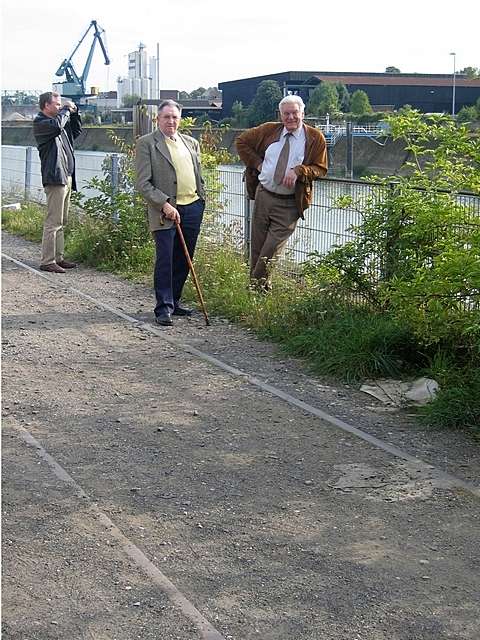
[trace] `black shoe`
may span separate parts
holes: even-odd
[[[174,309],[172,315],[179,316],[191,316],[193,312],[191,309],[186,308],[179,305],[176,305]]]
[[[40,265],[40,270],[53,273],[65,273],[65,269],[55,263],[51,263],[44,265]]]
[[[57,261],[57,264],[64,269],[72,269],[77,267],[77,265],[76,263],[65,260],[59,260],[61,261]]]
[[[172,326],[173,322],[170,314],[168,312],[166,313],[155,316],[155,323],[159,325],[166,326]]]

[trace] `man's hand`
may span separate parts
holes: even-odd
[[[71,101],[70,100],[66,100],[63,105],[63,106],[68,108],[71,113],[75,112],[77,109],[76,105]]]
[[[288,188],[292,188],[295,184],[297,180],[297,175],[293,169],[288,169],[285,174],[285,176],[282,182],[283,186],[287,187]]]
[[[172,221],[180,223],[180,215],[177,209],[170,204],[171,203],[166,202],[163,207],[162,210],[165,216],[165,218],[172,220]]]

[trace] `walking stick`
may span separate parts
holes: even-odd
[[[200,287],[188,249],[186,245],[182,230],[178,221],[175,221],[176,229],[180,239],[189,268],[193,279],[198,296],[202,309],[205,318],[206,326],[210,325],[209,317],[208,316],[203,297]]]

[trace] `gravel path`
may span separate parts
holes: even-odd
[[[144,321],[151,319],[152,295],[150,289],[85,267],[50,279],[61,286],[3,259],[3,634],[7,639],[195,639],[200,638],[300,640],[478,640],[479,499],[444,479],[437,468],[476,484],[479,467],[479,449],[465,434],[421,429],[407,414],[386,412],[357,390],[310,377],[300,362],[280,354],[277,348],[218,318],[207,329],[199,312],[190,319],[178,319],[168,335],[206,352],[429,463],[435,470],[404,461],[283,401],[242,378],[223,371],[155,335],[139,329],[68,290],[69,285]],[[3,234],[3,253],[36,267],[38,246]],[[141,558],[151,562],[150,574]],[[40,447],[52,457],[49,464]]]

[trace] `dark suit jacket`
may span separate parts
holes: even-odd
[[[174,225],[173,221],[165,218],[161,208],[168,200],[172,206],[176,206],[177,183],[175,169],[163,133],[158,130],[152,133],[138,138],[136,145],[136,171],[137,175],[136,184],[138,192],[142,194],[148,204],[148,215],[149,227],[152,232],[163,229],[169,229]],[[198,141],[191,137],[177,132],[177,134],[185,143],[192,156],[196,182],[196,188],[199,198],[205,199],[204,183],[201,172],[200,161],[200,149]]]
[[[39,112],[33,122],[33,133],[38,147],[41,164],[42,185],[66,185],[68,180],[68,170],[66,153],[70,152],[75,167],[75,163],[73,148],[73,140],[77,138],[82,131],[80,114],[76,111],[72,113],[65,105],[60,110],[56,117],[46,116],[43,112]],[[75,171],[74,167],[72,175],[72,189],[76,191]]]

